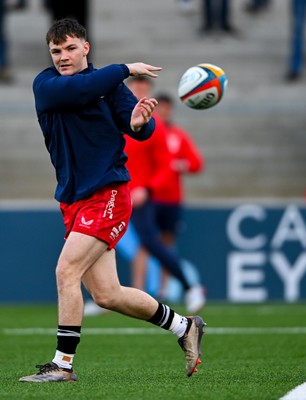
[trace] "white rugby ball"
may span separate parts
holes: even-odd
[[[178,88],[178,95],[182,102],[192,109],[207,109],[212,107],[219,103],[223,96],[227,86],[228,80],[224,70],[217,66],[210,64],[199,64],[188,69],[181,77]]]

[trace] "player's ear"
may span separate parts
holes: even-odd
[[[84,56],[87,56],[90,50],[90,44],[89,42],[85,42],[84,45]]]

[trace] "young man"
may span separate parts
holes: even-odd
[[[131,212],[131,202],[127,184],[129,177],[125,164],[126,157],[123,151],[125,143],[123,132],[140,141],[150,137],[154,129],[154,120],[150,118],[157,103],[154,98],[142,98],[138,101],[122,81],[131,75],[146,75],[154,77],[161,68],[142,63],[111,65],[97,70],[86,61],[90,46],[86,39],[86,31],[76,20],[65,19],[54,22],[47,34],[47,41],[54,66],[43,71],[35,78],[33,86],[37,115],[56,174],[58,183],[55,196],[60,203],[67,232],[66,241],[59,258],[56,270],[58,298],[58,318],[57,347],[52,363],[36,366],[40,369],[36,374],[20,378],[21,382],[77,381],[73,368],[73,359],[80,339],[83,311],[82,282],[98,305],[123,314],[150,322],[172,332],[177,336],[186,358],[186,374],[191,377],[199,360],[201,340],[205,323],[199,316],[185,318],[177,314],[166,305],[161,304],[144,292],[120,285],[116,271],[115,248],[117,242],[126,230]]]

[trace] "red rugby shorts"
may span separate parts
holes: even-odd
[[[130,193],[127,183],[112,183],[98,190],[92,195],[88,197],[70,204],[60,203],[60,207],[62,212],[66,229],[65,239],[69,237],[70,232],[77,232],[98,238],[109,244],[109,249],[115,248],[116,244],[126,231],[130,217],[132,209]]]

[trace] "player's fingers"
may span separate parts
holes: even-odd
[[[141,111],[142,116],[147,123],[150,119],[154,110],[155,106],[151,102],[147,101],[141,105]]]
[[[144,103],[143,105],[142,103],[142,111],[141,111],[143,115],[145,115],[150,118],[155,107],[152,105],[148,103]]]
[[[158,76],[158,74],[156,74],[150,71],[151,70],[146,70],[145,73],[145,75],[149,76],[153,78],[157,78]],[[158,69],[157,71],[159,71]]]
[[[146,75],[155,78],[159,76],[155,73],[153,72],[157,72],[162,70],[162,67],[159,67],[148,64],[140,63],[134,63],[136,64],[128,65],[129,67],[130,65],[130,71],[131,75],[136,75],[134,76],[141,75]]]
[[[157,76],[157,75],[153,73],[156,72],[163,70],[161,69],[163,68],[155,66],[148,64],[143,64],[143,68],[144,68],[146,74],[150,76]]]
[[[146,107],[146,108],[151,110],[152,112],[157,104],[154,101],[150,100],[146,100],[144,103],[144,104]]]
[[[154,98],[149,98],[151,99],[147,99],[151,102],[152,105],[153,103],[154,107],[158,105],[158,101]]]
[[[152,98],[148,99],[145,97],[139,100],[139,102],[140,104],[148,109],[151,109],[153,111],[156,106],[158,103],[156,99]]]
[[[148,64],[144,64],[145,68],[146,68],[153,71],[158,71],[162,70],[162,67],[159,67]]]

